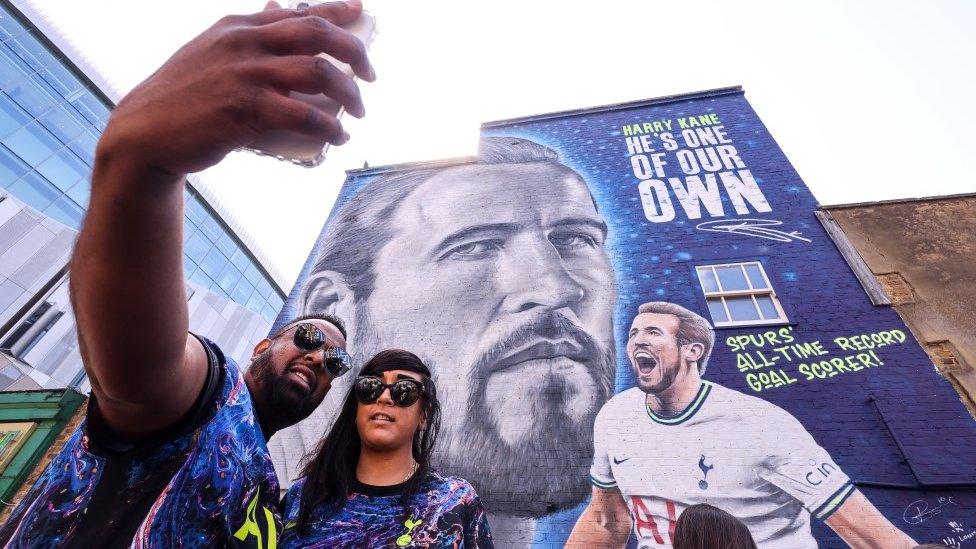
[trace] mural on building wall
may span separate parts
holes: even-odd
[[[499,546],[553,546],[592,532],[596,489],[614,497],[598,499],[631,517],[630,546],[669,547],[678,515],[689,505],[707,501],[743,518],[762,547],[839,546],[858,535],[882,545],[912,540],[961,544],[976,530],[976,498],[964,489],[976,485],[976,425],[894,312],[873,306],[813,215],[817,204],[739,91],[728,91],[599,112],[534,119],[485,127],[477,160],[352,173],[274,329],[299,314],[325,310],[348,321],[349,349],[359,365],[384,347],[405,347],[430,364],[444,409],[437,466],[472,481],[486,503]],[[295,471],[294,436],[311,446],[325,431],[352,376],[338,382],[319,411],[276,442],[288,462],[278,470]]]

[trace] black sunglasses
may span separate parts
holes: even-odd
[[[408,407],[417,402],[423,392],[424,386],[420,381],[413,379],[401,379],[387,385],[380,377],[370,376],[361,376],[356,379],[354,387],[355,396],[360,403],[366,405],[375,403],[386,389],[389,388],[391,399],[396,406],[403,407]]]
[[[342,349],[333,344],[322,330],[313,324],[304,322],[298,324],[293,339],[294,346],[305,352],[311,352],[328,345],[324,353],[324,365],[330,376],[334,379],[350,371],[352,365],[350,356]]]

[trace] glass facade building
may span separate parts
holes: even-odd
[[[90,194],[90,178],[97,141],[110,116],[111,102],[7,2],[0,2],[0,157],[0,184],[14,197],[47,216],[76,230],[80,227]],[[187,279],[272,321],[282,307],[284,295],[267,272],[194,188],[186,186],[185,249],[184,265]]]

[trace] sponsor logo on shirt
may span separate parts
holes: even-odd
[[[623,463],[632,458],[628,458],[620,459],[619,460],[615,457],[613,458],[614,464],[618,465]]]
[[[816,486],[823,483],[836,469],[836,466],[829,462],[825,462],[818,464],[816,460],[812,459],[809,461],[809,465],[815,468],[806,473],[805,478],[806,482],[812,486]]]

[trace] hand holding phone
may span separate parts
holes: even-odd
[[[286,130],[278,130],[267,134],[246,149],[256,153],[273,157],[307,167],[313,167],[322,163],[329,146],[329,142],[323,146],[301,134]],[[306,103],[332,116],[339,117],[345,112],[339,103],[324,93],[309,94],[292,91],[288,96]],[[369,13],[364,11],[358,19],[342,27],[361,41],[367,50],[371,44],[376,34],[375,18]],[[352,79],[356,78],[353,69],[347,64],[323,52],[317,56],[330,63]],[[304,9],[324,2],[311,0],[293,0],[289,6],[293,9]]]

